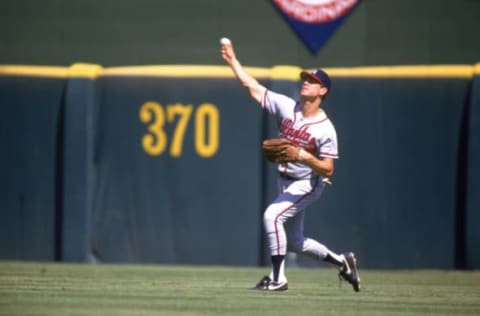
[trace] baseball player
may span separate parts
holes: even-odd
[[[355,255],[351,252],[340,254],[333,252],[324,245],[313,239],[304,236],[304,214],[307,207],[320,197],[325,186],[334,172],[334,160],[338,158],[336,130],[321,106],[331,87],[330,79],[327,73],[319,69],[312,72],[301,71],[300,76],[302,83],[300,90],[300,101],[296,101],[287,96],[270,91],[245,71],[236,57],[231,41],[221,42],[221,56],[228,64],[239,81],[248,91],[251,97],[259,103],[263,109],[276,117],[279,124],[279,135],[294,143],[294,158],[287,162],[278,163],[278,176],[279,196],[266,208],[263,220],[271,256],[271,272],[261,279],[254,289],[270,291],[283,291],[288,289],[288,283],[285,273],[285,257],[287,250],[306,255],[321,261],[330,263],[338,267],[340,277],[350,283],[355,291],[360,291],[360,279],[357,271]]]

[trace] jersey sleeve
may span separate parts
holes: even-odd
[[[318,156],[321,157],[337,159],[339,158],[338,149],[337,137],[335,129],[333,125],[329,124],[328,132],[325,135],[320,141],[320,145],[318,149]]]
[[[275,115],[287,110],[290,108],[295,106],[296,102],[291,98],[287,96],[265,89],[261,102],[261,107],[271,114]]]

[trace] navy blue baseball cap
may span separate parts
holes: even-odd
[[[317,69],[310,72],[306,71],[302,71],[300,74],[301,79],[305,79],[306,77],[310,78],[319,83],[325,87],[327,87],[329,91],[328,90],[327,95],[330,90],[331,86],[331,81],[327,73],[321,69]]]

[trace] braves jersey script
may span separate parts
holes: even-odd
[[[303,118],[300,103],[289,97],[266,89],[261,102],[262,107],[270,113],[276,116],[280,135],[287,138],[307,151],[317,157],[338,158],[337,136],[334,126],[323,110],[319,115],[312,118]],[[279,164],[278,169],[280,173],[296,179],[304,179],[313,177],[313,170],[307,165],[300,162],[291,162],[287,163]]]

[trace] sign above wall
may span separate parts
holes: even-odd
[[[327,41],[344,21],[349,14],[357,7],[361,0],[273,0],[271,1],[313,54],[317,53],[320,49]]]

